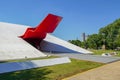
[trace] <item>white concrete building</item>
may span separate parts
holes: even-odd
[[[78,53],[86,54],[93,53],[91,52],[79,47],[67,42],[67,41],[62,40],[52,35],[48,34],[46,38],[41,42],[40,46],[42,51],[37,50],[36,48],[35,48],[31,45],[22,39],[18,37],[21,36],[29,26],[15,24],[0,22],[0,60],[16,59],[29,58],[42,57],[46,56],[43,51],[52,52],[60,52],[64,53],[68,52],[75,53],[77,52]]]

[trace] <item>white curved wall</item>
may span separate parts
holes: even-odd
[[[25,57],[30,58],[41,57],[46,56],[46,55],[39,51],[28,43],[17,36],[21,36],[25,31],[28,26],[19,25],[7,23],[0,22],[0,60],[12,59],[16,59],[27,58]]]

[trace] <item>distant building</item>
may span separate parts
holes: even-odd
[[[82,33],[82,40],[83,42],[86,41],[89,36],[89,35],[84,34],[86,33]]]
[[[83,41],[87,40],[86,39],[86,36],[84,32],[82,35]]]

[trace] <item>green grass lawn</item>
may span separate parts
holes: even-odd
[[[0,80],[61,80],[63,78],[79,73],[86,71],[90,69],[98,67],[103,65],[105,64],[95,62],[85,61],[81,60],[71,59],[71,63],[62,64],[51,66],[39,68],[27,70],[20,71],[8,73],[0,74]]]
[[[96,55],[101,55],[102,53],[106,53],[117,52],[119,54],[115,56],[117,56],[120,57],[120,51],[110,50],[97,50],[91,49],[93,50],[89,50],[91,51]]]

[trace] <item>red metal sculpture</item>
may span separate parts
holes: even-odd
[[[37,45],[39,45],[40,41],[46,37],[47,33],[52,33],[55,29],[62,19],[62,17],[56,15],[50,14],[48,14],[46,18],[35,28],[27,28],[26,32],[24,33],[25,34],[20,37],[22,38],[28,42],[36,46]]]

